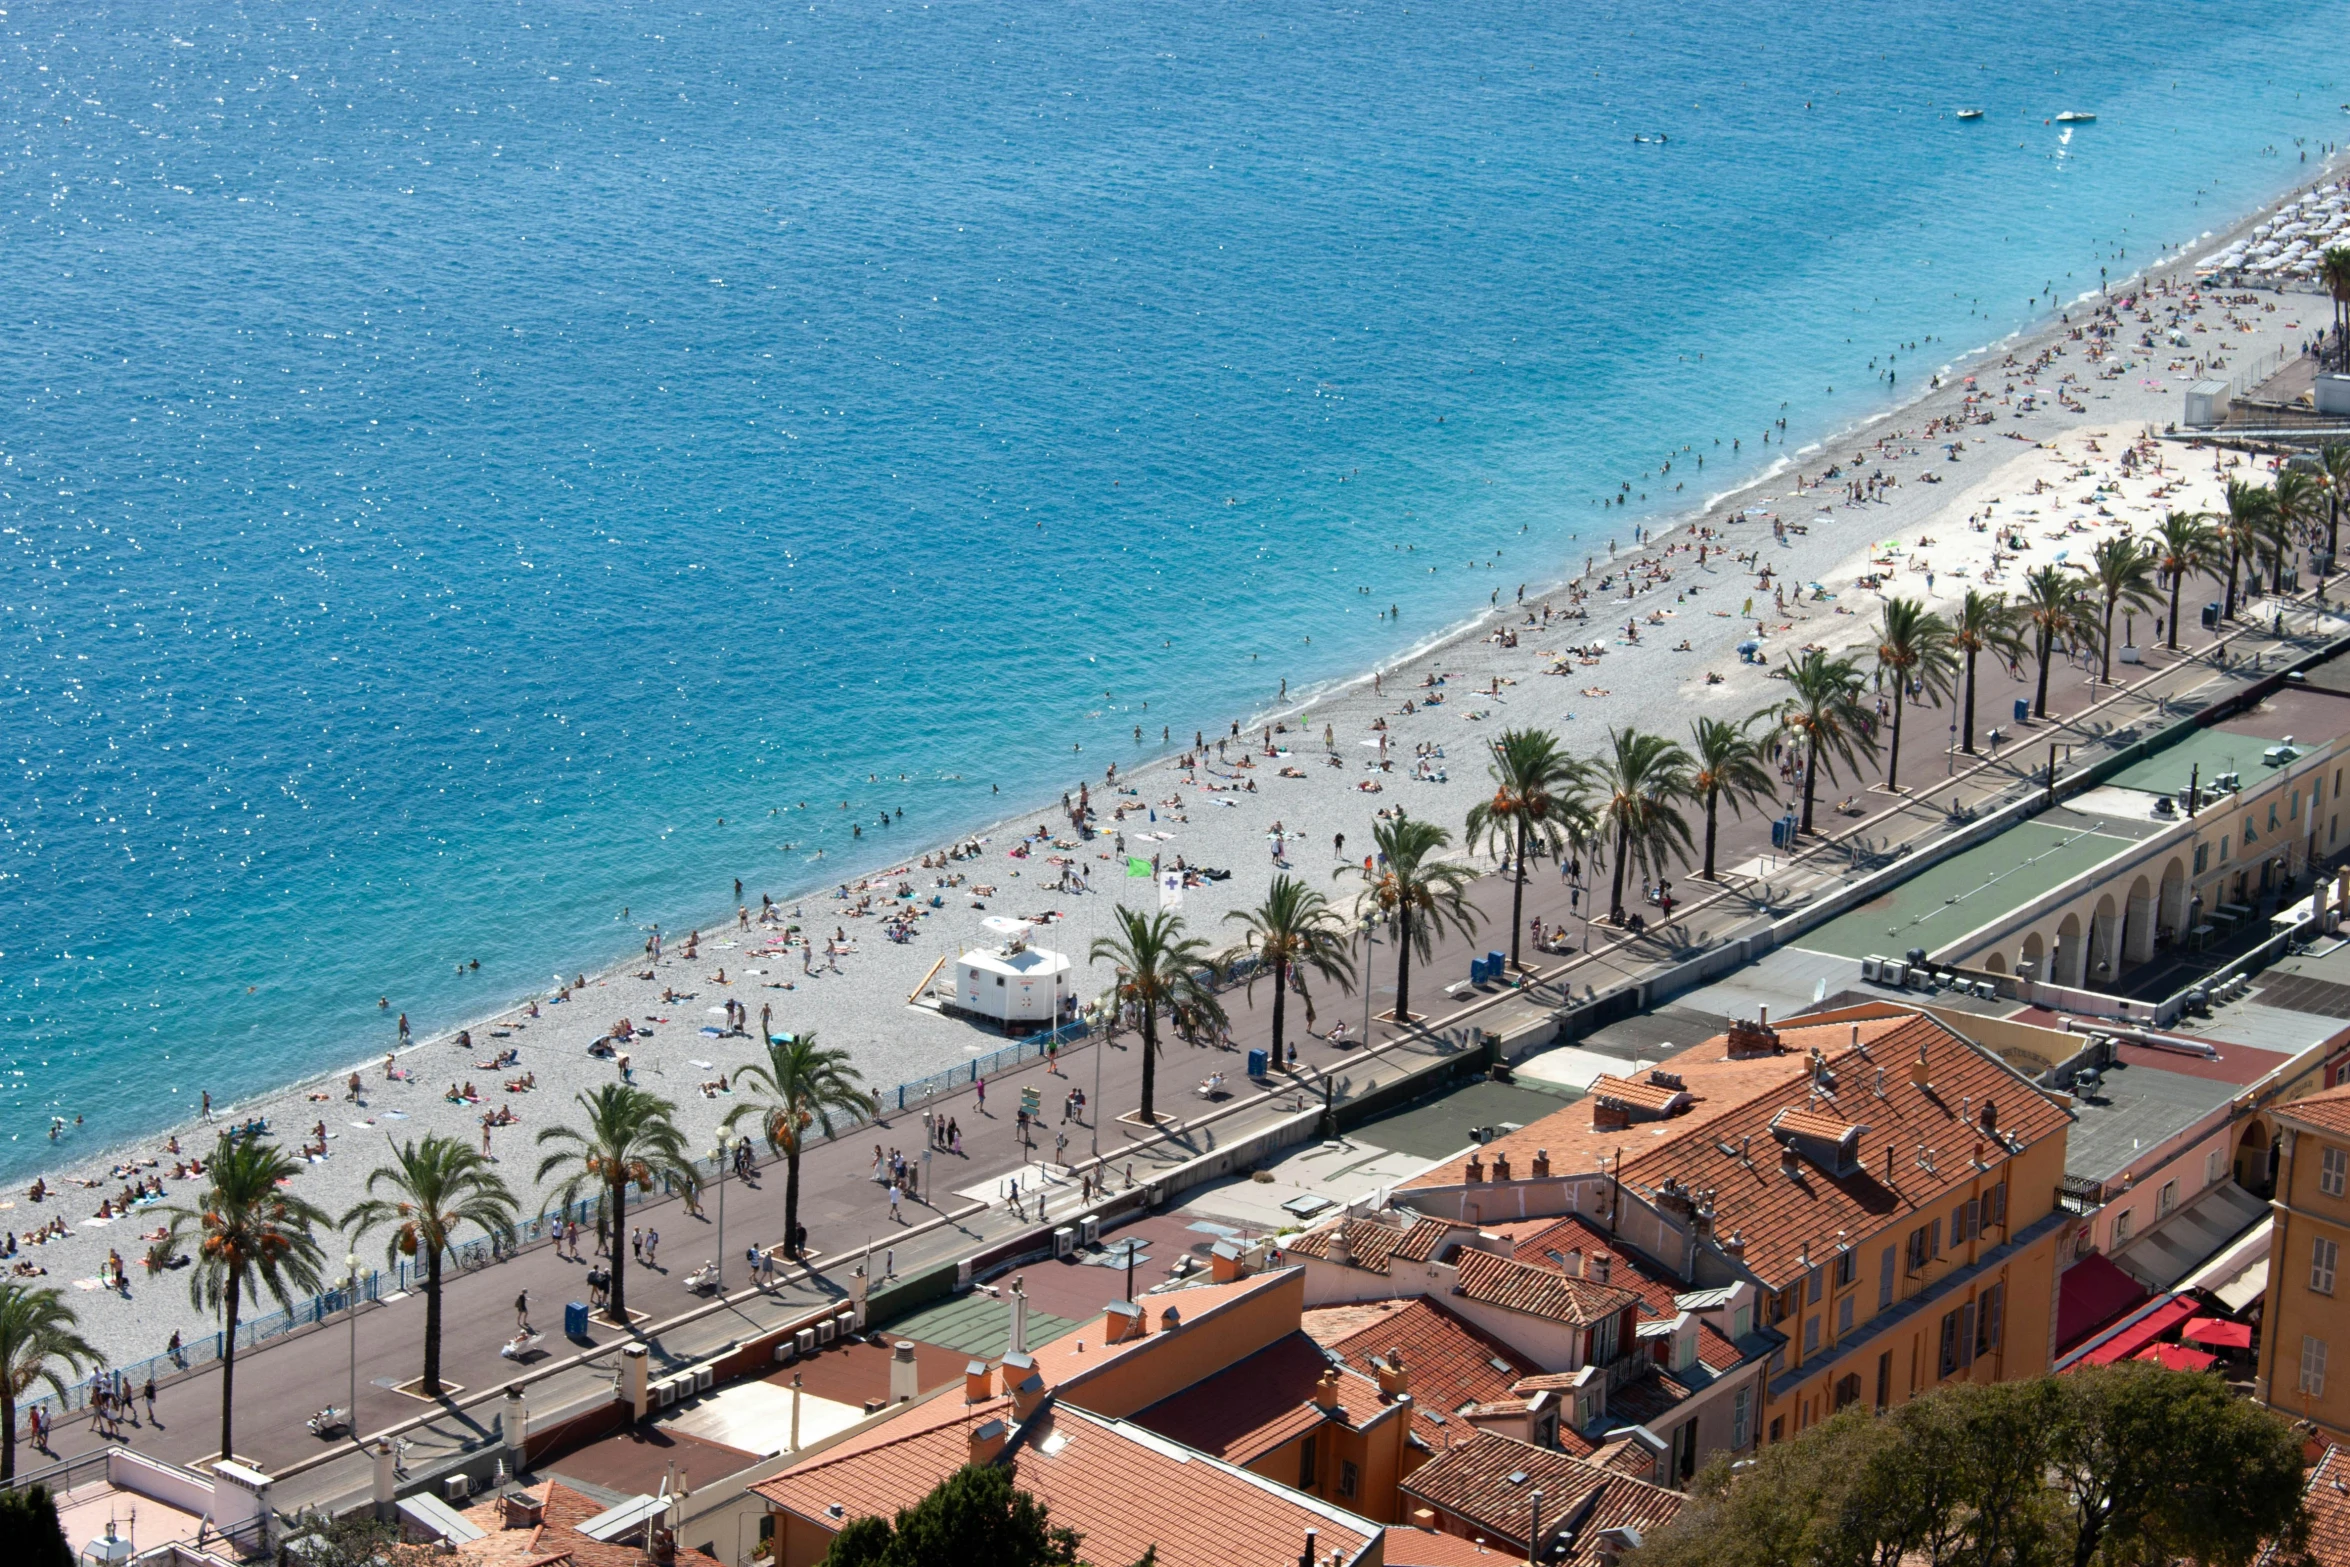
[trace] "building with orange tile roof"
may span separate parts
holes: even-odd
[[[485,1532],[482,1537],[454,1545],[455,1557],[467,1567],[643,1567],[649,1552],[642,1527],[625,1537],[605,1541],[584,1533],[579,1527],[608,1510],[605,1503],[552,1479],[509,1493],[523,1505],[509,1507],[507,1497],[491,1497],[466,1510],[466,1520]],[[718,1559],[698,1549],[678,1547],[669,1558],[678,1567],[721,1567]]]
[[[2333,1441],[2350,1441],[2350,1310],[2350,1275],[2342,1271],[2350,1246],[2350,1084],[2270,1107],[2278,1133],[2270,1259],[2255,1394],[2278,1410],[2311,1421]]]
[[[1622,1106],[1582,1101],[1399,1187],[1395,1198],[1425,1216],[1496,1226],[1539,1217],[1581,1217],[1692,1295],[1745,1282],[1758,1293],[1759,1318],[1745,1327],[1784,1335],[1747,1436],[1779,1440],[1858,1400],[1883,1407],[1945,1382],[2033,1376],[2046,1369],[2057,1269],[2055,1241],[2067,1218],[2058,1205],[2070,1111],[2011,1067],[1933,1015],[1878,1005],[1817,1014],[1782,1029],[1752,1020],[1676,1058],[1657,1086],[1687,1095],[1686,1107],[1652,1121],[1631,1121]]]
[[[2272,1543],[2258,1556],[2255,1567],[2350,1567],[2350,1449],[2329,1444],[2307,1476],[2304,1499],[2309,1528],[2306,1546],[2296,1553]],[[1391,1567],[1398,1559],[1390,1552]]]
[[[1464,1417],[1471,1408],[1518,1394],[1523,1383],[1541,1378],[1538,1364],[1498,1336],[1486,1332],[1431,1299],[1415,1298],[1371,1302],[1374,1309],[1328,1308],[1306,1312],[1303,1328],[1344,1364],[1395,1381],[1412,1396],[1412,1433],[1418,1454],[1407,1460],[1407,1469],[1465,1439],[1476,1427]]]
[[[1676,1492],[1578,1457],[1487,1432],[1429,1463],[1405,1483],[1406,1496],[1414,1506],[1413,1522],[1467,1539],[1505,1547],[1517,1559],[1596,1566],[1638,1546],[1642,1538],[1676,1518],[1684,1499]]]

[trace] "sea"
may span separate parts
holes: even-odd
[[[420,1034],[465,1024],[675,927],[829,884],[1360,675],[1921,390],[1931,376],[2312,176],[2350,124],[2350,36],[2328,4],[1597,3],[538,4],[528,0],[3,0],[0,50],[0,1177],[55,1165],[388,1046],[400,1012]]]

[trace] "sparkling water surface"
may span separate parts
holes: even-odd
[[[1388,657],[1772,461],[1768,422],[1813,441],[1922,384],[1935,369],[2278,192],[2350,126],[2339,10],[2317,5],[1270,6],[99,4],[9,2],[0,28],[0,1174],[12,1175],[388,1043],[382,995],[424,1030],[461,1023],[678,921],[879,861],[1187,737]],[[88,1122],[52,1149],[53,1114]]]

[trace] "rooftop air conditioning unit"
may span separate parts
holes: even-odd
[[[1084,1246],[1091,1247],[1099,1244],[1101,1228],[1099,1215],[1088,1215],[1081,1220],[1080,1229],[1081,1242]]]
[[[837,1331],[836,1319],[826,1317],[816,1325],[816,1337],[819,1345],[828,1346],[835,1342]]]
[[[817,1330],[811,1327],[799,1329],[794,1337],[795,1352],[800,1355],[814,1354],[818,1346],[818,1337]]]
[[[443,1477],[442,1489],[444,1500],[451,1502],[462,1502],[470,1497],[472,1489],[472,1480],[469,1474],[459,1472]]]
[[[712,1365],[705,1364],[696,1368],[693,1374],[693,1384],[696,1392],[705,1392],[711,1390],[714,1384],[714,1369]]]

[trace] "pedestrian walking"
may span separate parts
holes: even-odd
[[[519,1332],[530,1332],[528,1304],[528,1293],[526,1289],[518,1293],[515,1302],[515,1308],[517,1316],[517,1327]]]
[[[146,1409],[148,1424],[157,1424],[155,1407],[157,1391],[157,1386],[151,1370],[143,1385],[142,1394]]]
[[[208,1089],[202,1092],[201,1101],[201,1119],[209,1123],[213,1118],[212,1100]]]
[[[632,1227],[630,1242],[633,1257],[641,1264],[644,1260],[644,1239],[642,1227]]]
[[[645,1233],[643,1259],[648,1268],[657,1266],[657,1251],[660,1239],[657,1229],[648,1227]]]
[[[894,1181],[888,1188],[890,1214],[891,1222],[904,1223],[901,1211],[901,1187]]]
[[[985,1114],[985,1102],[986,1086],[985,1079],[982,1077],[975,1080],[976,1104],[979,1111]]]

